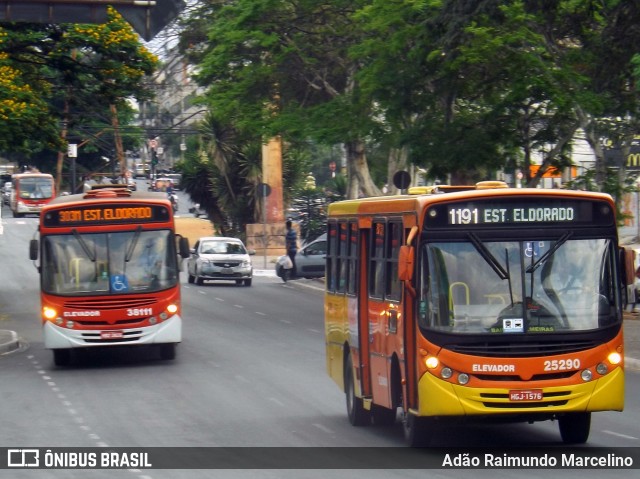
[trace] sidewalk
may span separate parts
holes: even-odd
[[[17,335],[14,331],[4,330],[0,330],[0,355],[6,354],[19,348],[21,344]]]

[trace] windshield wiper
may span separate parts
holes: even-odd
[[[468,233],[468,237],[469,237],[473,245],[486,262],[487,262],[496,273],[500,279],[505,280],[510,278],[509,272],[502,266],[497,258],[491,253],[477,236],[473,233]]]
[[[78,233],[76,229],[72,229],[72,233],[76,239],[77,239],[86,255],[91,261],[95,263],[96,259],[95,254],[91,252],[87,244],[82,236]]]
[[[567,232],[563,235],[562,235],[554,245],[534,263],[527,267],[526,273],[532,273],[557,251],[573,234],[573,232]]]
[[[126,264],[130,261],[133,254],[133,252],[138,241],[142,230],[142,226],[139,226],[135,231],[134,236],[127,250],[127,252],[124,260]]]

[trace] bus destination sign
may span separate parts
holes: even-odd
[[[478,200],[434,205],[427,212],[427,225],[431,227],[484,226],[506,226],[569,225],[608,225],[614,221],[612,208],[606,203],[601,201],[580,201],[568,199],[557,199],[533,198],[524,202],[522,199],[488,200]]]
[[[136,204],[106,204],[104,205],[95,205],[51,210],[46,213],[43,220],[44,226],[51,227],[78,226],[118,224],[166,222],[171,218],[167,207],[160,205]]]

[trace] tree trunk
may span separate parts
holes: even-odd
[[[57,155],[56,173],[55,184],[55,190],[58,195],[60,194],[61,185],[62,179],[62,173],[64,161],[66,154],[67,153],[63,151],[59,151]],[[66,141],[67,136],[68,132],[69,112],[69,104],[68,99],[69,98],[65,97],[63,111],[63,120],[62,124],[63,124],[60,136],[63,141]]]
[[[531,178],[530,183],[526,186],[533,187],[537,187],[543,175],[551,165],[552,160],[558,157],[558,156],[567,143],[573,139],[575,133],[579,126],[577,122],[566,131],[563,137],[559,138],[554,146],[545,156],[542,161],[542,163],[535,176]]]
[[[393,148],[389,151],[387,174],[387,182],[388,194],[394,195],[400,192],[398,188],[394,185],[393,180],[394,175],[399,171],[405,170],[410,173],[416,168],[409,168],[408,163],[408,152],[406,147],[400,148]],[[415,185],[415,175],[412,175],[412,185]]]
[[[349,199],[357,198],[361,193],[365,196],[381,196],[381,191],[374,183],[371,177],[367,162],[364,142],[361,140],[354,140],[346,144],[348,171],[350,175],[350,179],[348,187],[347,195]]]
[[[114,131],[114,142],[115,144],[116,158],[120,169],[119,174],[123,179],[125,175],[125,162],[124,151],[121,134],[120,135],[119,120],[117,114],[117,109],[115,104],[111,104],[110,109],[112,116],[112,124]]]

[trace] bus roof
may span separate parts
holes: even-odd
[[[593,199],[606,201],[613,206],[613,200],[609,194],[594,192],[554,189],[524,188],[511,188],[500,185],[490,186],[485,181],[475,186],[451,186],[421,187],[417,189],[411,189],[409,194],[389,196],[370,197],[336,202],[329,205],[329,216],[345,216],[359,214],[371,215],[387,213],[393,213],[414,212],[422,210],[429,204],[444,202],[468,200],[475,198],[500,197],[510,196],[515,197],[550,196]]]
[[[60,196],[51,201],[47,207],[58,207],[68,204],[99,202],[111,201],[116,202],[124,200],[141,201],[153,201],[157,202],[163,200],[170,204],[168,199],[166,193],[162,193],[142,191],[133,191],[128,189],[127,185],[112,185],[93,185],[92,189],[83,193],[70,195]]]
[[[25,172],[23,173],[15,173],[11,175],[13,179],[14,178],[35,177],[49,177],[53,178],[52,174],[47,173],[37,172]]]

